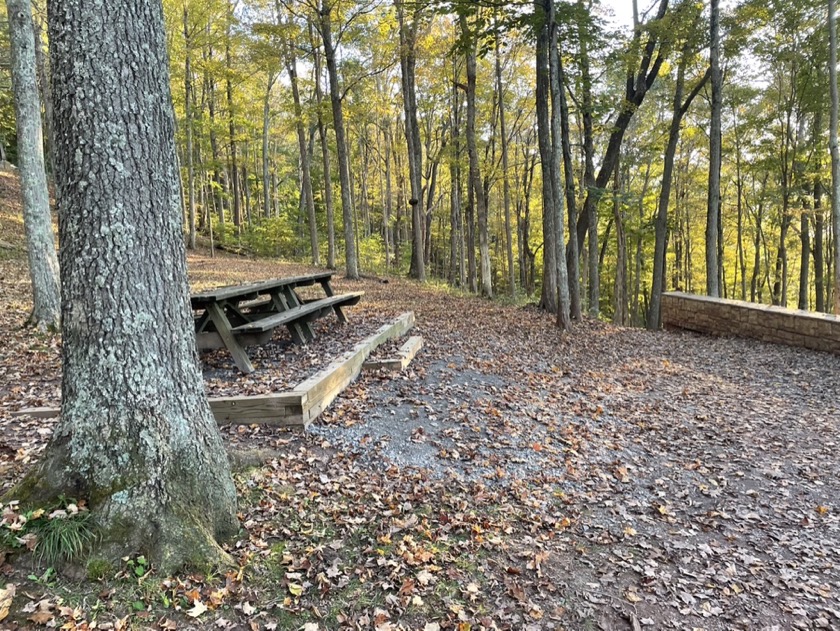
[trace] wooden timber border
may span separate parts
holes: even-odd
[[[756,339],[763,341],[830,352],[840,355],[840,320],[833,315],[726,299],[715,298],[670,291],[662,296],[662,322],[666,329],[684,329],[714,335],[728,335]]]
[[[306,427],[321,414],[344,389],[359,375],[365,362],[373,350],[386,341],[402,336],[415,325],[414,312],[406,312],[390,323],[384,325],[375,333],[359,343],[324,369],[295,386],[293,390],[274,394],[254,396],[210,397],[210,405],[218,424],[260,424],[276,426],[291,426]],[[59,408],[31,408],[13,412],[14,416],[30,416],[38,418],[53,418],[59,415]]]
[[[423,346],[423,340],[422,336],[411,336],[407,340],[399,349],[396,358],[390,358],[374,361],[366,361],[363,365],[363,370],[383,370],[389,372],[400,372],[406,368],[414,358]]]

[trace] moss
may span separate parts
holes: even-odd
[[[94,557],[87,560],[86,571],[88,580],[95,581],[103,580],[107,577],[115,572],[115,568],[111,561],[103,558]]]

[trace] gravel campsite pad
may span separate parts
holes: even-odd
[[[548,317],[532,307],[509,307],[430,289],[400,279],[348,281],[337,278],[337,291],[366,291],[363,301],[349,311],[350,327],[319,321],[318,336],[324,347],[286,347],[281,336],[254,355],[261,368],[251,377],[235,376],[228,357],[206,356],[203,364],[211,393],[266,392],[286,388],[397,314],[414,309],[425,345],[406,371],[396,374],[365,372],[306,433],[253,426],[222,429],[233,453],[259,456],[237,475],[244,536],[231,547],[250,576],[229,596],[230,612],[216,609],[200,622],[208,628],[234,628],[248,619],[260,628],[435,629],[840,629],[840,452],[838,448],[838,356],[747,341],[628,329],[593,322],[577,323],[572,335],[561,338]],[[11,418],[9,410],[55,400],[58,390],[58,341],[17,332],[0,352],[0,419],[5,431],[0,457],[7,487],[36,455],[49,435],[50,423]],[[264,262],[194,258],[191,267],[196,288],[292,274],[304,268]],[[0,318],[7,332],[25,316],[26,285],[13,282],[3,264]],[[399,348],[394,342],[376,357]]]

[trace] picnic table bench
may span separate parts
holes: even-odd
[[[255,371],[244,347],[266,343],[277,326],[286,325],[295,343],[306,343],[316,337],[310,322],[334,312],[341,324],[348,321],[341,307],[358,304],[364,292],[335,294],[329,284],[334,272],[322,272],[309,275],[275,279],[240,285],[228,286],[192,294],[190,298],[194,316],[198,350],[227,348],[239,369],[246,374]],[[300,287],[320,285],[326,297],[312,300],[301,300],[296,290]]]

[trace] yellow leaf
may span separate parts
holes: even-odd
[[[288,586],[290,593],[296,596],[300,596],[303,592],[303,586],[299,584],[295,583],[289,583]]]
[[[4,619],[8,616],[10,608],[16,589],[15,584],[10,583],[7,584],[5,589],[0,589],[0,621]]]
[[[625,596],[628,601],[632,603],[637,603],[641,601],[642,599],[639,595],[632,591],[627,591],[629,592],[626,592]]]
[[[830,510],[830,508],[826,506],[822,505],[818,505],[816,508],[816,512],[821,515],[823,515],[827,514]]]

